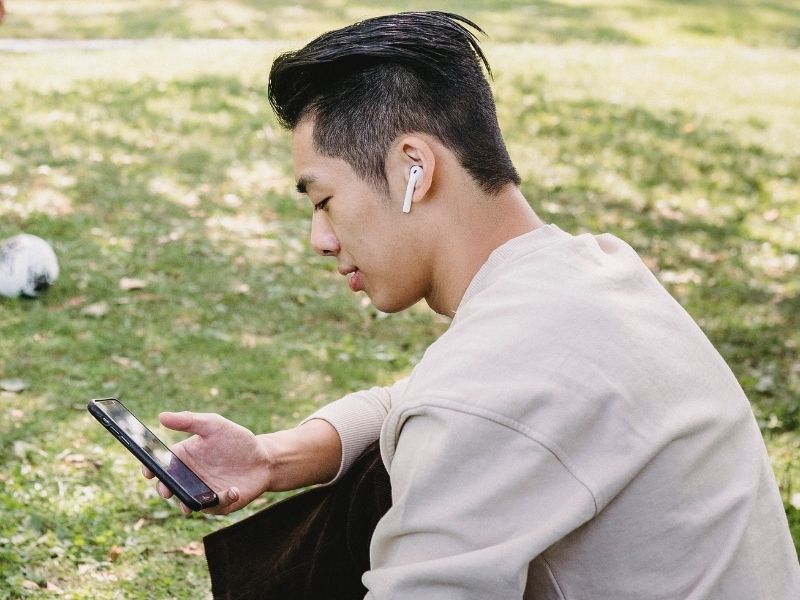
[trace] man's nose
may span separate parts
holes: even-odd
[[[334,256],[338,255],[340,248],[339,243],[323,212],[319,211],[312,216],[311,233],[311,244],[314,250],[318,255],[325,256]]]

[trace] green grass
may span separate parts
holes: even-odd
[[[440,0],[435,3],[413,0],[400,4],[393,2],[345,2],[341,0],[302,0],[289,4],[266,0],[236,0],[173,2],[154,0],[104,2],[79,0],[29,0],[24,3],[9,3],[7,21],[0,36],[36,38],[43,37],[76,39],[99,37],[143,38],[148,37],[189,37],[275,39],[297,38],[304,39],[333,25],[400,10],[428,10],[432,8],[462,13],[474,19],[498,41],[546,43],[587,42],[606,44],[641,45],[657,44],[782,46],[796,49],[800,43],[800,8],[791,0],[724,0],[716,3],[693,0],[574,0],[560,2],[552,0]]]
[[[259,432],[291,426],[315,407],[350,390],[388,382],[405,373],[447,324],[421,307],[388,318],[350,294],[330,264],[313,256],[307,244],[309,207],[293,191],[288,141],[267,108],[264,85],[272,56],[327,28],[370,14],[416,6],[307,2],[291,8],[265,2],[103,3],[33,1],[11,4],[0,36],[53,37],[242,36],[260,38],[250,43],[163,40],[94,52],[71,50],[39,54],[4,54],[0,83],[0,239],[24,229],[51,240],[61,260],[63,277],[40,301],[0,301],[0,379],[22,377],[30,386],[20,394],[0,393],[0,597],[139,598],[199,598],[209,594],[204,561],[192,543],[231,519],[178,516],[137,473],[135,461],[91,420],[84,408],[88,398],[117,394],[150,425],[163,409],[215,410]],[[611,231],[631,242],[719,348],[748,394],[765,435],[796,540],[800,541],[800,469],[800,266],[800,156],[795,143],[800,124],[800,54],[797,50],[798,12],[790,2],[754,3],[651,2],[492,3],[438,3],[438,7],[460,10],[487,28],[501,121],[530,202],[541,215],[570,231]],[[118,285],[123,276],[145,279],[145,289],[126,291]],[[276,499],[269,495],[244,514]]]

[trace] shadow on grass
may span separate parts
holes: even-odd
[[[26,13],[18,14],[10,7],[4,28],[0,30],[0,36],[31,38],[45,37],[69,39],[101,38],[206,37],[269,39],[304,38],[363,18],[403,10],[430,10],[430,4],[414,2],[407,6],[381,9],[367,3],[331,4],[314,0],[303,0],[289,4],[271,1],[243,0],[218,8],[199,2],[187,2],[179,6],[144,1],[136,10],[75,11],[68,6],[31,16]],[[530,39],[556,41],[576,40],[628,43],[634,38],[606,24],[595,25],[594,9],[545,1],[534,3],[511,1],[497,3],[481,0],[456,3],[448,0],[438,4],[436,8],[465,14],[479,21],[489,20],[498,26],[498,32],[489,32],[497,39]]]
[[[0,37],[84,39],[89,38],[111,38],[192,37],[308,40],[321,33],[364,18],[405,10],[428,10],[432,8],[463,14],[480,24],[494,41],[557,44],[577,42],[632,45],[669,41],[677,36],[701,44],[711,41],[731,41],[748,45],[797,47],[800,42],[800,11],[791,0],[764,2],[742,0],[721,3],[704,0],[672,0],[619,2],[615,0],[600,0],[580,4],[542,0],[535,2],[519,0],[441,0],[433,6],[428,2],[413,0],[402,6],[378,6],[367,3],[345,3],[303,0],[289,4],[268,0],[233,0],[219,5],[195,0],[177,5],[145,0],[134,10],[117,7],[87,11],[67,5],[46,9],[37,14],[26,12],[17,13],[11,4]]]

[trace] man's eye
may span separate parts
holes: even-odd
[[[331,197],[327,197],[314,205],[314,211],[323,210],[327,207],[329,201],[330,201]]]

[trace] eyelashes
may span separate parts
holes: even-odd
[[[333,196],[329,196],[314,205],[314,211],[325,210],[328,204],[332,197]]]

